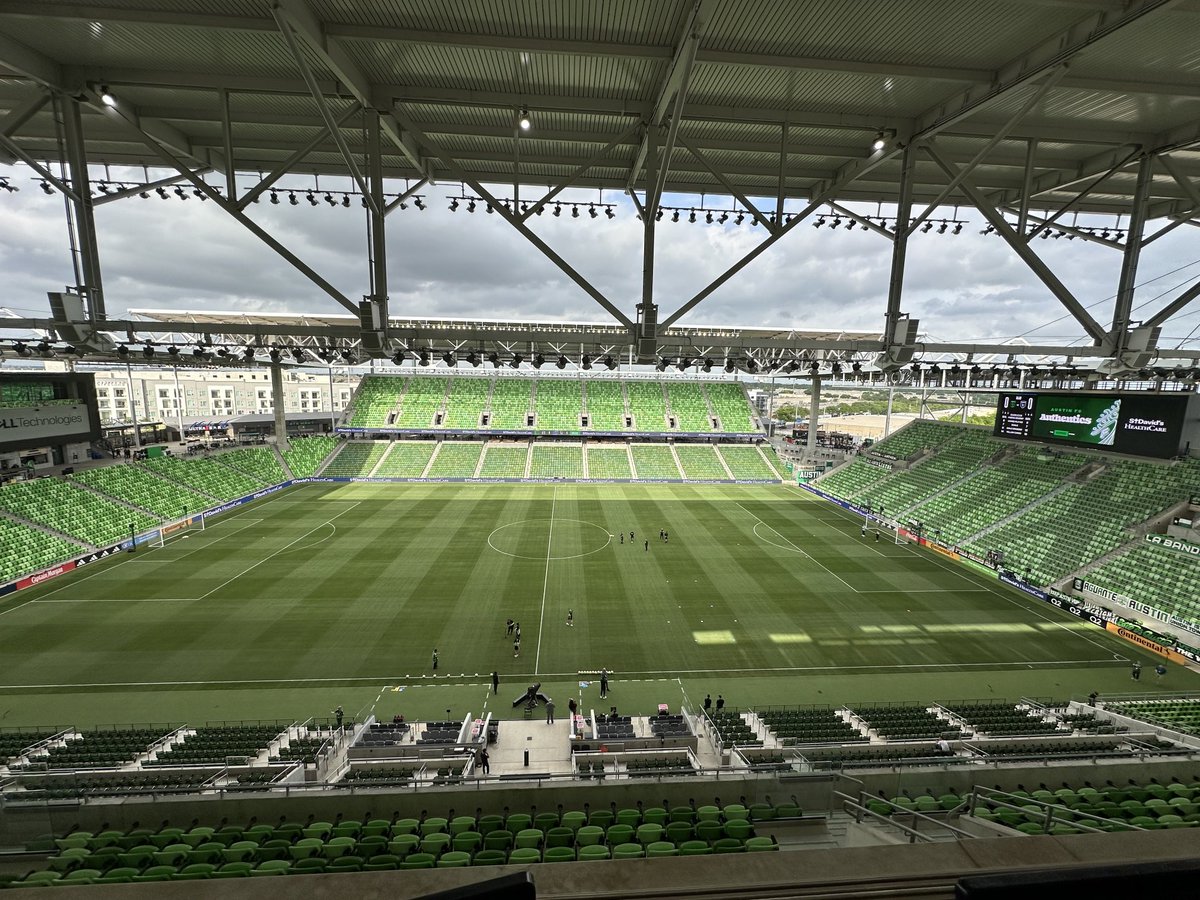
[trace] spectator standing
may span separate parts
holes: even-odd
[[[719,694],[716,703],[716,711],[719,712],[723,710],[725,703],[723,696]]]
[[[492,681],[492,691],[493,695],[498,694],[498,689],[499,681],[498,672],[494,670],[491,675]]]
[[[554,724],[555,720],[554,718],[555,706],[553,700],[547,700],[546,707],[546,718],[547,724]]]
[[[606,669],[602,669],[600,679],[600,696],[602,699],[607,697],[609,685],[608,680],[608,674]]]

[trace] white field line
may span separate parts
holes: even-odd
[[[736,505],[749,515],[753,517],[757,522],[773,531],[796,551],[810,560],[845,585],[851,590],[856,593],[862,593],[856,588],[847,582],[830,569],[796,545],[785,536],[772,526],[765,522],[755,514],[749,510],[740,503],[735,502]]]
[[[823,672],[843,674],[849,671],[863,671],[995,669],[1000,670],[1059,668],[1081,665],[1094,666],[1098,663],[1117,664],[1094,659],[1082,660],[1054,660],[1023,662],[924,663],[914,664],[847,665],[758,667],[726,669],[655,670],[629,673],[623,680],[643,680],[632,676],[661,676],[659,680],[691,675],[754,675],[764,673],[818,673]],[[314,675],[309,678],[123,682],[21,684],[0,684],[0,691],[13,691],[33,689],[71,689],[210,686],[217,685],[289,685],[315,682],[330,683],[361,683],[365,685],[378,685],[381,676],[330,677]],[[519,680],[535,677],[555,679],[578,679],[579,672],[558,673],[507,673],[506,678]],[[427,673],[406,675],[389,675],[382,679],[393,683],[399,681],[418,681],[408,687],[439,687],[445,684],[419,684],[421,678],[428,678]]]
[[[850,520],[857,521],[857,516],[835,505],[832,507],[838,514],[833,518],[828,519],[816,516],[823,523],[835,525]],[[897,558],[904,554],[886,553],[874,547],[871,542],[864,542],[867,547],[878,554],[887,558]],[[815,497],[788,486],[788,490],[807,499]],[[852,530],[845,533],[852,535]]]
[[[24,602],[8,609],[0,611],[0,616],[13,612],[14,612],[27,606],[35,601],[31,599]]]
[[[552,556],[551,556],[557,486],[555,485],[552,495],[552,506],[546,555],[546,563],[539,621],[539,633],[535,659],[535,676],[540,664],[540,653],[542,641],[545,605],[548,586],[548,578]]]
[[[237,580],[275,556],[281,553],[319,529],[331,524],[336,519],[360,505],[362,501],[356,501],[353,505],[346,508],[325,522],[307,531],[283,547],[264,557],[241,572],[196,599],[202,600]]]

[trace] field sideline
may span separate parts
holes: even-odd
[[[157,549],[145,548],[13,596],[0,609],[6,663],[0,671],[0,725],[308,717],[342,703],[348,710],[436,714],[447,708],[480,710],[493,668],[514,692],[534,678],[574,694],[582,673],[608,667],[629,709],[724,689],[732,703],[835,702],[867,698],[942,699],[1029,694],[1063,696],[1131,689],[1126,662],[1136,649],[1085,623],[922,550],[859,537],[859,519],[788,486],[564,485],[327,485],[299,487],[213,520],[209,527]],[[503,631],[509,616],[522,623],[520,657]],[[1172,667],[1168,686],[1182,689],[1191,673]],[[440,656],[436,680],[430,663],[434,647]]]

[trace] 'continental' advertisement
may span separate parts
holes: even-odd
[[[1119,626],[1113,622],[1109,622],[1105,625],[1107,630],[1149,652],[1154,653],[1180,665],[1186,665],[1191,661],[1176,651],[1137,633]]]

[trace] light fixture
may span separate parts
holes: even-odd
[[[295,362],[298,364],[304,363],[304,353],[302,349],[298,347],[291,348],[291,353]]]
[[[406,359],[406,355],[403,348],[397,348],[392,357],[392,363],[397,366],[401,366]]]
[[[694,224],[697,220],[696,212],[693,207],[689,212],[688,222]]]
[[[349,208],[351,205],[350,195],[344,193],[341,204],[345,208]]]
[[[514,354],[509,364],[514,369],[518,369],[524,359],[518,354]]]
[[[298,199],[295,193],[289,191],[288,196],[289,204],[293,206],[298,205]]]
[[[656,371],[661,372],[665,371],[665,370],[670,363],[669,359],[665,357],[660,357],[655,366]]]
[[[691,363],[690,359],[685,356],[681,356],[676,364],[676,368],[681,372],[686,370]]]
[[[330,192],[326,192],[323,198],[328,205],[332,206],[336,206],[337,202],[332,196]]]
[[[873,151],[882,151],[886,146],[886,140],[884,132],[881,130],[878,131],[872,144]]]
[[[306,197],[311,206],[316,207],[319,202],[312,191],[307,191]]]
[[[553,213],[554,217],[560,217],[562,212],[561,204],[556,204]]]
[[[471,198],[468,203],[467,209],[468,213],[474,213],[476,209],[477,205],[475,198]]]
[[[940,224],[938,228],[938,234],[945,234],[947,230],[948,226],[947,222],[943,220]]]
[[[103,104],[111,108],[116,108],[117,104],[116,98],[111,94],[107,85],[102,85],[100,88],[100,99]]]
[[[608,206],[605,210],[605,214],[607,218],[611,220],[615,218],[615,212],[612,206]]]
[[[54,188],[50,187],[50,182],[44,180],[39,187],[48,194],[54,194]]]
[[[564,370],[568,363],[568,359],[564,356],[560,355],[556,362],[556,367],[560,370]]]
[[[597,218],[598,214],[595,208],[595,204],[589,204],[589,217],[593,219]]]
[[[572,218],[579,218],[579,210],[577,205],[572,205]]]
[[[449,211],[453,212],[457,211],[459,207],[459,202],[457,198],[452,198],[449,207]]]
[[[963,228],[963,223],[957,222],[954,227],[952,233],[954,235],[959,235]]]
[[[527,108],[521,108],[519,115],[518,122],[519,128],[523,131],[529,131],[531,127],[531,121],[529,112]]]
[[[592,362],[590,356],[585,354],[581,358],[580,365],[583,370],[590,370],[592,367]]]
[[[174,190],[173,193],[182,200],[187,200],[188,198],[186,193],[181,186],[177,186]]]
[[[928,233],[933,227],[932,222],[926,221],[922,227],[922,233]]]
[[[500,368],[500,359],[497,353],[494,352],[488,355],[488,361],[492,363],[495,368]]]
[[[545,361],[544,355],[540,353],[538,353],[532,358],[531,363],[534,368],[539,370]]]
[[[603,362],[607,369],[611,370],[615,370],[618,364],[612,355],[607,355]]]
[[[445,351],[442,355],[442,360],[445,365],[449,367],[454,367],[458,364],[455,355],[450,351]]]
[[[143,357],[147,359],[153,359],[155,352],[153,345],[148,343],[144,346],[142,351]]]
[[[745,218],[744,213],[739,211],[735,219],[734,224],[739,226],[743,223]]]
[[[746,361],[745,367],[747,372],[752,373],[757,372],[758,368],[758,363],[752,358],[748,357]]]
[[[674,209],[672,214],[671,221],[677,223],[680,219],[680,213],[679,209]]]
[[[270,193],[270,203],[276,205],[280,202],[277,191],[272,190]]]
[[[481,360],[479,356],[476,352],[472,351],[467,354],[466,361],[473,367],[477,367],[481,364]]]
[[[711,210],[706,213],[705,222],[710,225],[714,223],[714,217]]]
[[[414,205],[419,211],[424,211],[426,207],[421,196],[417,196],[414,200]]]
[[[277,348],[272,348],[269,352],[269,357],[272,364],[279,364],[282,358],[282,352]]]
[[[713,364],[713,360],[710,358],[705,358],[703,362],[702,368],[703,372],[707,373],[711,372]]]
[[[354,351],[348,347],[345,347],[340,349],[340,354],[344,362],[349,364],[354,361]]]
[[[429,366],[430,362],[430,358],[427,349],[421,349],[418,354],[418,364],[423,367]]]

